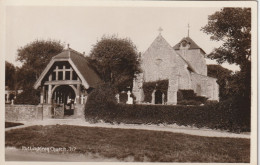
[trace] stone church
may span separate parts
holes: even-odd
[[[172,47],[163,37],[160,33],[148,49],[141,55],[141,67],[143,72],[136,77],[133,83],[132,93],[135,97],[135,103],[146,103],[143,88],[146,82],[155,82],[162,80],[168,82],[167,89],[167,93],[161,92],[158,87],[153,90],[151,99],[148,98],[148,102],[152,104],[158,104],[177,105],[177,94],[178,90],[187,89],[193,90],[198,96],[204,96],[211,100],[218,100],[218,85],[215,78],[207,77],[207,66],[204,58],[205,52],[189,37],[183,38],[179,43]],[[84,55],[68,47],[68,49],[53,57],[40,76],[34,85],[35,89],[41,88],[41,96],[40,103],[46,107],[44,113],[45,117],[53,117],[61,118],[65,115],[72,115],[82,117],[84,113],[84,105],[90,92],[99,85],[103,83],[99,76]]]
[[[207,76],[207,67],[205,59],[205,51],[201,48],[189,37],[185,37],[178,43],[172,47],[164,38],[160,33],[155,39],[147,50],[140,56],[142,73],[137,75],[133,83],[133,93],[136,98],[136,103],[144,103],[144,94],[143,85],[148,82],[157,82],[161,80],[168,80],[168,86],[167,93],[163,93],[159,91],[155,88],[152,93],[152,97],[148,102],[152,104],[158,104],[177,105],[177,92],[180,90],[193,90],[196,95],[205,97],[209,100],[219,101],[219,87],[217,83],[216,84],[217,79]]]

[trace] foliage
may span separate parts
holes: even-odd
[[[203,104],[199,101],[193,100],[180,100],[182,101],[178,101],[178,105],[200,105]]]
[[[113,109],[115,106],[117,102],[115,97],[116,93],[114,87],[110,84],[102,84],[96,88],[89,94],[85,107],[85,114],[89,114],[96,115],[96,113],[100,113],[106,111],[108,110],[106,109]]]
[[[92,64],[96,69],[102,79],[107,83],[114,85],[118,91],[126,90],[127,87],[132,87],[133,79],[135,76],[135,74],[140,72],[139,62],[138,59],[138,55],[136,47],[130,39],[123,39],[113,36],[103,37],[103,38],[94,45],[90,53],[90,60]]]
[[[216,65],[212,64],[211,65],[207,65],[208,71],[208,76],[215,78],[217,78],[217,82],[219,86],[219,93],[220,101],[227,99],[235,94],[233,90],[236,86],[236,84],[232,83],[232,71],[228,69],[224,68],[220,65]]]
[[[39,91],[32,88],[27,88],[29,89],[25,89],[22,93],[18,94],[15,100],[14,101],[15,104],[25,104],[34,105],[38,105],[40,101],[40,93]]]
[[[220,64],[224,62],[227,62],[231,64],[235,64],[240,66],[240,72],[238,72],[231,78],[233,79],[231,83],[233,85],[231,89],[235,92],[233,97],[239,97],[244,104],[249,107],[245,107],[244,111],[247,111],[247,114],[250,115],[251,84],[251,8],[224,8],[219,11],[209,16],[208,20],[208,24],[202,28],[202,31],[210,35],[212,40],[222,41],[223,45],[216,49],[207,56],[211,59],[215,59]]]
[[[8,86],[9,89],[14,90],[15,88],[15,84],[16,78],[15,73],[16,75],[16,69],[14,65],[6,61],[5,62],[5,86]]]
[[[178,90],[177,95],[177,104],[182,105],[199,105],[204,104],[207,100],[207,98],[202,96],[197,96],[194,92],[193,90]]]
[[[167,80],[157,80],[159,81],[149,82],[144,82],[143,84],[144,98],[144,102],[150,102],[151,104],[152,98],[152,94],[154,90],[159,90],[165,95],[165,99],[164,102],[167,102],[167,94],[169,81]]]
[[[235,64],[239,65],[242,71],[250,62],[251,56],[251,8],[224,8],[219,11],[209,16],[208,20],[208,24],[202,28],[203,32],[210,35],[212,40],[221,41],[224,43],[220,46],[207,56],[212,59],[216,59],[220,63],[227,62],[231,64]]]
[[[18,80],[24,89],[32,87],[35,82],[36,81],[43,70],[47,65],[53,56],[54,56],[61,52],[64,48],[64,46],[59,42],[61,41],[49,40],[47,41],[43,40],[36,40],[18,49],[18,55],[17,60],[19,61],[23,64],[21,68],[19,68],[18,75]]]
[[[109,123],[115,123],[138,124],[175,124],[187,126],[204,127],[213,129],[217,129],[226,130],[234,132],[239,132],[250,131],[250,114],[248,117],[248,114],[243,112],[243,109],[248,106],[242,104],[244,103],[239,98],[231,99],[217,103],[212,103],[202,106],[183,106],[179,105],[175,106],[165,105],[142,105],[138,104],[130,105],[117,104],[114,108],[106,108],[106,110],[100,111],[96,108],[88,109],[86,116],[87,119],[95,118],[95,121],[102,120]]]

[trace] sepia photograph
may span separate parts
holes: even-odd
[[[57,162],[90,162],[175,163],[238,163],[257,164],[257,158],[257,41],[257,1],[221,2],[212,2],[136,1],[102,1],[97,2],[83,1],[61,1],[64,3],[45,1],[34,2],[25,0],[20,2],[16,1],[2,1],[1,6],[1,54],[3,82],[5,97],[2,106],[3,142],[2,151],[4,163],[34,162],[38,163]]]

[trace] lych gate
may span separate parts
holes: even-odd
[[[68,115],[73,115],[74,113],[75,105],[81,105],[85,103],[88,95],[90,91],[102,82],[98,75],[92,68],[87,59],[81,54],[69,48],[68,49],[57,55],[53,57],[39,78],[34,85],[34,89],[41,88],[41,98],[40,100],[41,104],[46,104],[53,105],[53,107],[63,107],[64,112],[61,114]],[[52,111],[52,115],[56,113]]]

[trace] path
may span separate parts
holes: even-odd
[[[97,154],[93,155],[95,154],[87,153],[88,154],[73,153],[66,153],[62,154],[58,153],[53,153],[35,152],[25,151],[11,147],[7,147],[6,149],[5,147],[5,160],[8,161],[39,161],[58,162],[104,162],[117,162],[121,161],[115,158],[106,158]],[[127,158],[126,160],[122,160],[124,161],[128,161]]]
[[[125,124],[118,124],[98,123],[90,123],[85,121],[81,119],[46,119],[42,121],[21,122],[25,124],[23,125],[4,129],[7,131],[14,129],[24,128],[29,126],[38,125],[54,125],[58,124],[63,125],[73,125],[77,126],[96,127],[111,128],[132,129],[150,130],[159,131],[164,131],[176,133],[182,133],[192,135],[211,137],[220,137],[241,138],[245,138],[250,139],[250,133],[243,133],[239,134],[227,132],[225,131],[215,130],[203,128],[188,127],[184,126],[179,126],[175,124],[171,125],[153,125]]]

